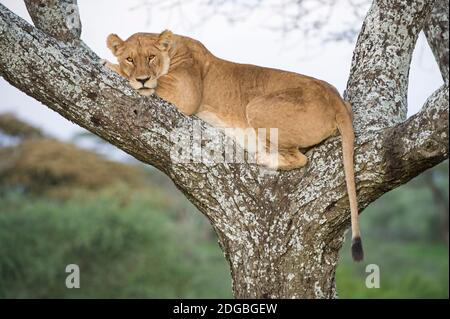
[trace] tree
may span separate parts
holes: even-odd
[[[205,137],[202,143],[192,144],[193,152],[199,153],[201,145],[224,139],[227,147],[234,147],[234,141],[224,138],[220,131],[212,132],[209,126],[197,118],[184,116],[172,105],[157,97],[145,98],[138,96],[123,79],[102,67],[97,56],[79,39],[81,27],[75,0],[26,0],[27,7],[36,27],[32,26],[0,4],[0,74],[13,85],[46,105],[63,116],[112,143],[141,161],[152,165],[167,174],[192,203],[210,220],[231,270],[234,295],[240,298],[332,298],[337,296],[334,277],[340,249],[350,220],[350,216],[344,178],[339,137],[332,138],[307,152],[310,162],[305,168],[273,174],[260,174],[259,167],[251,163],[179,163],[172,160],[171,151],[176,145],[170,134],[175,130],[190,131],[193,126],[200,128]],[[346,97],[353,105],[356,137],[355,166],[359,205],[362,209],[385,193],[448,158],[448,0],[415,0],[409,1],[375,0],[365,19],[355,48]],[[445,84],[430,96],[419,113],[406,120],[407,106],[406,95],[411,57],[420,30],[424,31],[440,67]]]

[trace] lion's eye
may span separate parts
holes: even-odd
[[[131,63],[133,63],[133,59],[130,57],[129,56],[126,60]]]
[[[148,57],[148,61],[150,62],[153,62],[155,58],[155,55],[151,55]]]

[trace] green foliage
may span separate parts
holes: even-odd
[[[448,206],[448,160],[416,178],[407,184],[386,194],[368,207],[361,215],[361,224],[365,254],[365,261],[361,264],[354,263],[349,256],[351,238],[348,237],[344,246],[341,251],[341,260],[338,267],[336,276],[338,291],[341,298],[449,298]],[[365,285],[366,274],[365,267],[369,264],[375,264],[379,266],[381,280],[379,289],[368,289]]]
[[[113,184],[124,184],[135,187],[145,186],[149,176],[143,173],[141,168],[107,160],[94,153],[69,144],[52,139],[41,138],[33,140],[26,140],[14,147],[0,148],[0,192],[14,188],[30,194],[60,198],[70,197],[75,189],[82,189],[94,191],[106,188]]]
[[[367,208],[362,214],[361,220],[363,235],[369,238],[379,238],[395,240],[431,241],[441,241],[448,233],[448,224],[445,225],[445,219],[448,223],[448,160],[440,165],[424,173],[411,181],[406,185],[387,193]],[[433,189],[441,194],[437,198],[433,192]]]
[[[0,298],[94,298],[164,298],[173,297],[188,298],[231,297],[229,270],[216,243],[210,240],[205,241],[192,223],[175,223],[166,212],[178,208],[169,206],[162,210],[160,201],[154,201],[151,196],[140,194],[130,197],[126,204],[112,193],[105,192],[94,196],[81,193],[66,202],[45,198],[35,199],[16,194],[9,194],[1,199],[0,226]],[[81,276],[81,289],[67,289],[65,285],[65,266],[73,263],[79,265]]]
[[[449,294],[448,259],[448,247],[444,244],[409,242],[411,241],[378,241],[368,240],[364,242],[367,255],[363,263],[354,263],[348,253],[349,249],[350,238],[349,237],[342,251],[340,263],[336,275],[339,298],[448,298]],[[367,288],[365,284],[366,277],[371,273],[365,271],[368,264],[375,264],[379,266],[380,272],[380,288]]]
[[[13,137],[24,138],[40,138],[44,136],[41,130],[35,127],[34,127],[27,123],[18,119],[15,115],[8,113],[0,113],[0,134],[1,134]]]

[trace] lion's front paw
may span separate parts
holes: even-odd
[[[118,64],[114,64],[105,59],[101,59],[100,58],[99,63],[111,70],[119,74],[121,74],[119,65]]]

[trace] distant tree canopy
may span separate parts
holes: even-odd
[[[75,189],[83,189],[94,190],[104,188],[116,184],[124,184],[136,187],[142,186],[148,183],[149,177],[143,169],[107,160],[99,155],[71,144],[65,143],[46,136],[38,129],[10,114],[2,114],[0,118],[0,132],[4,136],[16,137],[20,139],[17,145],[4,147],[0,147],[0,189],[18,189],[33,194],[44,194],[62,197],[68,196]]]
[[[10,113],[0,114],[0,134],[7,135],[13,137],[23,138],[44,137],[44,135],[41,130],[37,128],[32,126],[25,122],[20,120],[14,115]]]

